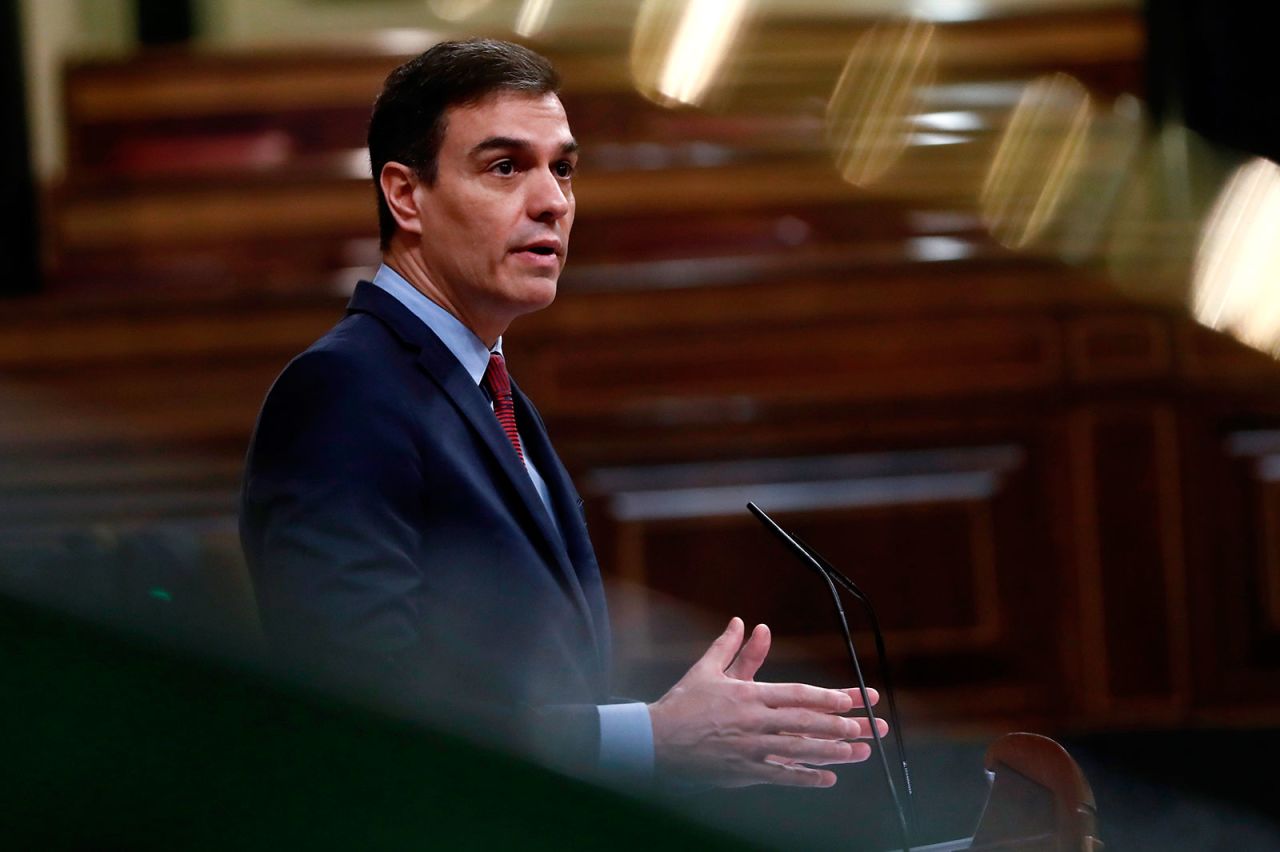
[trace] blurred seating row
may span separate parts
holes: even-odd
[[[631,92],[622,45],[605,40],[548,50],[566,76],[566,105],[586,151],[571,261],[556,306],[515,324],[507,344],[514,374],[537,402],[587,502],[598,552],[613,585],[623,691],[644,695],[668,682],[729,613],[781,627],[768,676],[843,681],[841,654],[822,596],[741,510],[754,498],[859,580],[880,607],[910,714],[944,724],[1045,729],[1275,717],[1280,713],[1280,538],[1272,459],[1280,450],[1280,374],[1270,360],[1196,326],[1174,309],[1132,305],[1091,271],[1004,249],[984,234],[972,201],[1001,116],[1026,74],[1068,69],[1105,99],[1135,88],[1141,73],[1141,25],[1132,11],[1100,11],[948,26],[939,98],[998,93],[968,144],[910,149],[892,184],[866,192],[842,183],[820,138],[824,98],[864,25],[771,21],[735,62],[728,93],[716,110],[661,109]],[[361,146],[370,97],[397,57],[374,51],[275,51],[231,56],[160,54],[75,66],[66,79],[72,158],[66,182],[50,195],[51,277],[47,294],[18,304],[0,338],[0,528],[18,584],[74,587],[76,571],[100,571],[79,589],[124,588],[124,610],[204,597],[212,608],[251,606],[241,566],[229,567],[221,593],[174,593],[230,552],[239,468],[257,407],[276,371],[340,315],[343,290],[377,261],[372,202]],[[119,566],[140,553],[153,566],[186,565],[170,580]],[[928,108],[943,113],[962,104],[942,99]]]
[[[220,54],[159,53],[118,61],[83,62],[68,69],[66,80],[69,157],[67,175],[50,200],[49,241],[54,285],[64,289],[210,288],[259,293],[270,288],[313,290],[376,262],[376,243],[370,239],[370,194],[364,136],[371,102],[385,73],[405,57],[346,45],[342,48]],[[794,270],[845,265],[867,256],[910,261],[910,236],[947,234],[988,250],[967,204],[981,181],[987,146],[952,146],[944,154],[921,147],[898,173],[891,197],[913,197],[919,210],[854,191],[836,177],[823,135],[823,113],[846,55],[871,22],[781,18],[760,21],[731,58],[713,110],[659,108],[636,93],[627,65],[628,46],[620,36],[600,36],[546,48],[564,74],[566,105],[585,152],[577,188],[581,212],[570,286],[609,287],[619,266],[633,272],[619,277],[645,285],[653,261],[675,258],[738,259],[757,277],[777,272],[760,258],[785,256]],[[974,136],[987,138],[1018,94],[1017,79],[1033,73],[1071,69],[1105,99],[1138,86],[1141,27],[1133,13],[1105,11],[950,26],[940,40],[940,73],[926,109],[939,113],[964,109],[987,122]],[[670,265],[659,271],[664,283],[692,284],[706,277],[697,267],[682,275]],[[958,148],[974,152],[956,161]]]

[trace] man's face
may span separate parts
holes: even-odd
[[[566,256],[575,207],[571,181],[578,156],[564,110],[557,96],[499,92],[475,104],[448,109],[434,186],[421,181],[414,190],[421,216],[421,252],[428,279],[454,313],[489,344],[514,318],[551,304]]]

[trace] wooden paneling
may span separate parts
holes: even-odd
[[[1054,617],[1056,571],[1028,534],[1042,523],[1034,506],[1019,499],[1027,487],[1026,450],[1014,445],[938,450],[595,470],[583,480],[598,525],[608,525],[601,556],[622,586],[618,645],[624,668],[636,688],[651,692],[696,658],[717,626],[733,614],[770,625],[776,637],[769,677],[777,678],[817,669],[830,683],[846,680],[831,602],[821,581],[784,551],[743,508],[750,498],[853,577],[877,607],[897,674],[906,688],[937,697],[923,717],[954,713],[978,695],[991,713],[1048,712],[1058,700],[1062,677],[1040,625]],[[859,646],[870,655],[865,614],[852,602],[846,604]],[[1030,575],[1020,562],[1027,557],[1041,564],[1044,570]]]
[[[236,512],[236,495],[248,436],[267,387],[289,358],[340,316],[340,300],[285,307],[259,299],[251,306],[216,303],[159,306],[144,304],[64,304],[34,300],[9,305],[16,319],[0,336],[0,527],[4,535],[45,528],[72,530],[98,524],[141,523],[144,519],[230,517]]]
[[[1213,465],[1202,465],[1188,495],[1188,505],[1206,513],[1208,522],[1195,528],[1197,546],[1191,552],[1198,569],[1192,573],[1192,614],[1196,647],[1192,656],[1197,686],[1196,706],[1208,717],[1266,717],[1266,711],[1280,696],[1280,620],[1276,604],[1280,577],[1280,494],[1277,488],[1277,467],[1280,456],[1280,432],[1272,428],[1226,428],[1210,433],[1218,454]]]
[[[999,127],[1027,75],[1068,69],[1102,102],[1140,86],[1141,25],[1131,10],[943,26],[939,83],[927,92],[929,111],[971,110],[979,126],[962,144],[911,148],[885,185],[855,191],[838,179],[822,136],[823,101],[866,21],[774,21],[752,32],[715,110],[662,110],[632,92],[623,52],[608,34],[550,51],[568,81],[565,102],[585,149],[572,254],[555,306],[514,324],[505,342],[514,377],[539,405],[561,455],[585,494],[616,623],[626,691],[649,697],[681,673],[732,613],[773,625],[777,646],[764,676],[848,681],[826,594],[742,509],[753,498],[865,586],[881,613],[907,715],[941,724],[1056,728],[1280,718],[1280,478],[1280,372],[1273,361],[1187,320],[1179,307],[1137,307],[1085,269],[1002,248],[984,232],[975,202]],[[10,305],[15,320],[0,331],[0,530],[14,536],[211,519],[229,524],[252,418],[276,371],[341,316],[342,293],[379,258],[362,149],[369,100],[397,56],[359,51],[213,56],[160,55],[82,65],[67,78],[72,172],[53,193],[54,293]],[[860,613],[849,607],[860,647],[869,646]]]
[[[1167,377],[1173,372],[1172,350],[1167,324],[1157,316],[1145,315],[1111,316],[1080,317],[1069,325],[1067,342],[1071,374],[1076,381],[1087,384],[1131,381]]]
[[[1056,280],[1048,268],[1037,287],[1018,286],[1022,276],[974,268],[950,277],[795,281],[674,290],[566,292],[554,308],[517,326],[508,343],[514,374],[536,401],[592,509],[592,533],[611,584],[621,653],[636,693],[646,695],[678,673],[730,613],[768,622],[777,630],[778,652],[766,676],[846,677],[822,590],[741,509],[755,498],[864,585],[880,609],[910,714],[939,722],[1108,726],[1276,712],[1276,505],[1266,463],[1280,443],[1254,433],[1228,441],[1221,429],[1247,415],[1279,419],[1280,377],[1251,365],[1248,382],[1208,382],[1161,342],[1195,337],[1188,321],[1106,300],[1105,292]],[[341,299],[107,305],[33,302],[0,338],[6,460],[0,467],[8,528],[227,516],[233,509],[241,459],[258,403],[279,366],[340,316]]]
[[[1227,387],[1237,391],[1246,391],[1251,388],[1268,387],[1274,374],[1275,362],[1264,354],[1239,344],[1229,337],[1188,321],[1178,325],[1174,331],[1174,339],[1181,371],[1189,380],[1208,386]]]
[[[1060,378],[1061,366],[1056,327],[1045,321],[974,319],[966,320],[868,323],[856,328],[795,324],[784,327],[761,327],[736,336],[667,332],[657,339],[634,336],[622,350],[611,341],[583,341],[570,349],[549,347],[532,360],[544,406],[552,413],[598,412],[641,405],[670,396],[691,400],[747,397],[760,404],[838,399],[855,400],[989,393],[1037,389]]]
[[[1187,633],[1177,434],[1171,410],[1156,406],[1090,409],[1076,414],[1072,424],[1076,460],[1077,528],[1084,538],[1078,551],[1084,633],[1080,651],[1088,680],[1085,685],[1090,711],[1122,714],[1130,708],[1174,714],[1187,699]]]

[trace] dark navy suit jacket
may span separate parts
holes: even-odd
[[[369,282],[359,283],[342,322],[287,366],[267,395],[249,451],[242,497],[241,534],[266,634],[277,650],[348,680],[370,681],[424,706],[439,702],[487,709],[571,768],[593,768],[600,748],[596,705],[609,701],[610,632],[602,584],[575,489],[551,446],[539,414],[517,387],[513,394],[524,448],[546,481],[558,522],[554,524],[483,393],[444,344],[397,299]]]

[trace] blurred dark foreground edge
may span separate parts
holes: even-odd
[[[260,665],[229,663],[140,635],[0,596],[0,695],[0,735],[4,764],[0,777],[0,832],[7,848],[130,850],[163,849],[569,849],[744,848],[743,838],[726,836],[635,798],[573,779],[434,726],[365,707],[351,700],[282,681]]]

